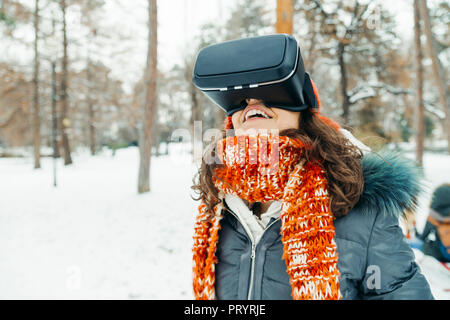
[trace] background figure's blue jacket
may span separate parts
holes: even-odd
[[[374,153],[367,153],[362,160],[364,179],[364,190],[358,203],[345,217],[338,218],[334,221],[338,256],[338,268],[340,272],[340,289],[344,299],[433,299],[429,286],[414,259],[414,254],[406,242],[399,224],[399,218],[406,209],[414,207],[417,197],[421,191],[420,170],[410,161],[390,153],[383,155],[384,160]],[[215,269],[215,290],[218,299],[291,299],[291,288],[285,262],[282,258],[283,250],[280,231],[281,225],[280,219],[272,219],[257,245],[252,269],[252,247],[250,239],[236,215],[225,204],[217,250],[218,262]]]

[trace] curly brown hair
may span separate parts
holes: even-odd
[[[299,139],[306,145],[312,146],[309,148],[305,149],[303,157],[308,161],[315,161],[320,160],[326,172],[330,197],[330,205],[331,211],[335,217],[345,216],[357,203],[363,190],[364,182],[360,159],[361,160],[363,155],[362,151],[348,140],[344,135],[328,124],[321,118],[317,112],[310,108],[300,112],[299,129],[286,129],[279,132],[279,136],[286,136]],[[207,158],[203,157],[198,173],[194,176],[192,189],[200,195],[196,198],[192,197],[195,200],[201,200],[206,204],[208,212],[212,212],[215,205],[221,201],[218,196],[218,191],[214,185],[212,178],[216,167],[222,165]],[[209,157],[216,157],[215,151],[213,142]],[[225,137],[225,130],[222,130],[223,137]]]

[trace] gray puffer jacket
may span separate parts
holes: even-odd
[[[413,207],[420,190],[420,171],[413,163],[393,154],[384,154],[382,159],[371,153],[364,155],[362,162],[365,184],[363,193],[357,205],[345,216],[334,221],[338,254],[338,268],[340,272],[340,289],[344,299],[433,299],[429,286],[414,259],[414,254],[406,242],[399,224],[399,216],[407,209]],[[253,247],[250,238],[237,216],[225,204],[224,216],[221,222],[221,227],[216,255],[218,260],[215,270],[215,291],[218,299],[291,299],[291,288],[285,262],[282,258],[283,250],[280,231],[282,220],[272,218],[257,245]]]

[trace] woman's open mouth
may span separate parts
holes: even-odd
[[[271,119],[272,117],[270,116],[261,108],[257,106],[253,107],[251,107],[247,110],[244,116],[244,122],[252,120],[263,119]]]

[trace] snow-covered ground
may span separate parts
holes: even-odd
[[[74,165],[67,167],[58,162],[58,188],[52,186],[52,158],[43,158],[41,170],[33,170],[31,158],[18,158],[0,159],[0,299],[191,299],[191,241],[193,220],[197,205],[191,198],[192,192],[190,188],[196,167],[182,145],[173,147],[171,155],[152,158],[152,192],[142,195],[137,194],[138,149],[133,147],[116,151],[114,158],[108,150],[94,158],[82,152],[74,157]],[[430,190],[443,182],[450,182],[450,156],[427,153],[425,157],[425,171]],[[419,229],[425,221],[429,194],[422,198],[418,218]],[[438,298],[450,298],[439,294]]]
[[[52,159],[42,159],[42,170],[33,170],[31,159],[0,159],[0,298],[89,299],[191,299],[191,245],[192,225],[196,204],[190,197],[190,187],[195,168],[186,155],[152,158],[152,193],[137,195],[138,148],[130,148],[117,151],[114,158],[110,152],[94,157],[83,154],[75,157],[73,166],[65,167],[58,163],[58,188],[52,187]]]

